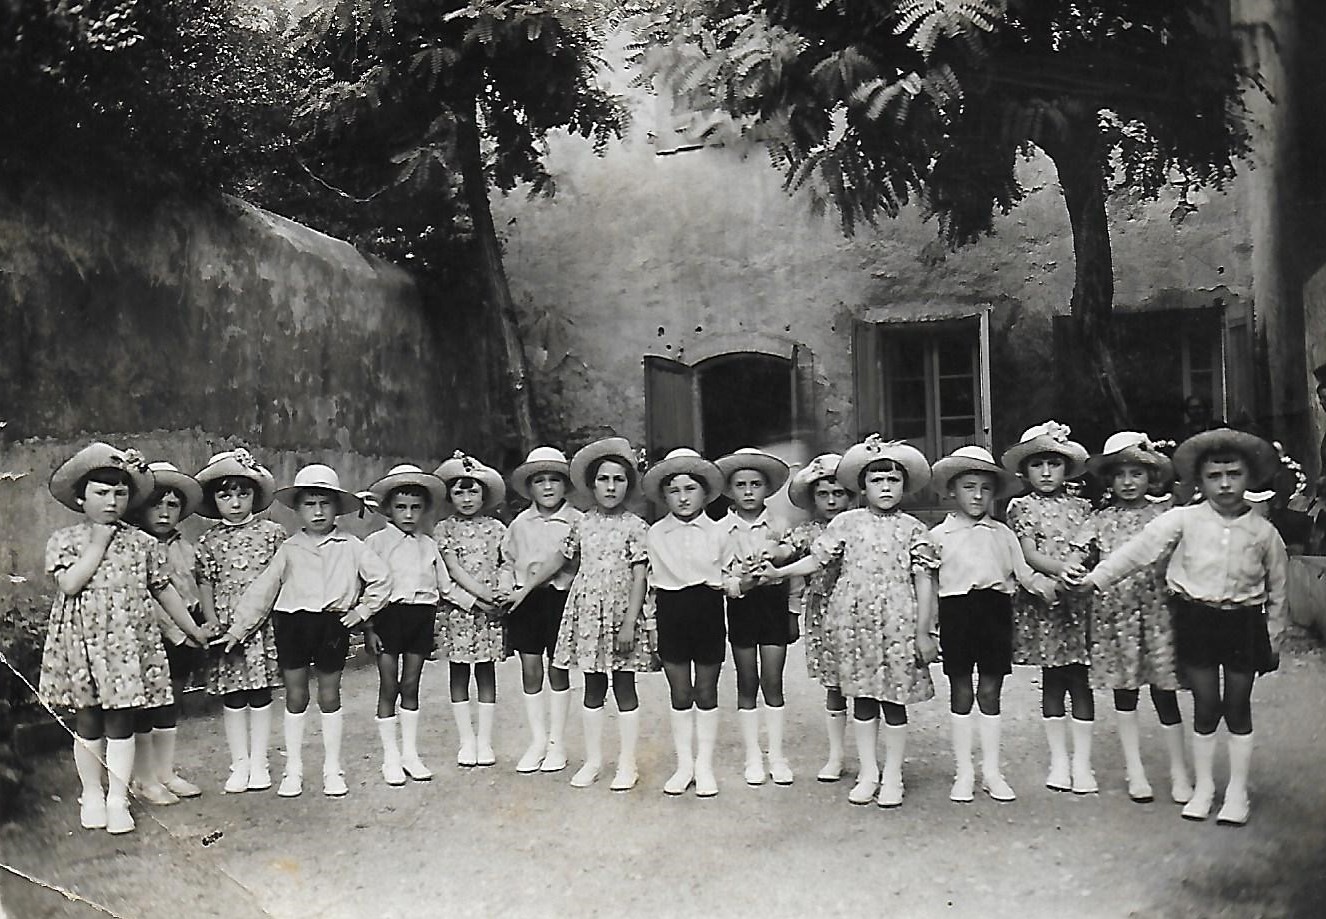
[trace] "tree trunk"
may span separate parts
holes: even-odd
[[[1104,150],[1094,120],[1094,112],[1073,122],[1053,143],[1045,144],[1046,152],[1055,163],[1069,216],[1073,238],[1075,269],[1074,286],[1070,303],[1070,313],[1084,362],[1097,395],[1110,414],[1115,431],[1128,427],[1129,411],[1117,378],[1109,344],[1114,292],[1111,242],[1105,205]]]
[[[505,368],[514,419],[523,455],[539,442],[533,421],[532,404],[525,355],[512,298],[493,221],[488,194],[489,190],[483,162],[476,103],[469,111],[456,111],[458,148],[464,193],[473,226],[486,300],[495,317],[500,332]]]

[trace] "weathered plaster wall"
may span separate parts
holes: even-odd
[[[546,432],[576,440],[599,428],[612,428],[640,442],[644,436],[642,357],[650,353],[682,358],[766,336],[808,346],[815,354],[828,445],[843,446],[853,435],[850,319],[868,308],[909,303],[993,300],[995,447],[1050,412],[1050,316],[1067,310],[1072,284],[1072,240],[1052,169],[1044,160],[1026,166],[1030,197],[999,224],[996,235],[946,257],[933,242],[936,230],[914,211],[845,240],[833,218],[813,218],[804,199],[788,197],[763,151],[712,148],[658,157],[645,132],[653,127],[650,102],[636,98],[638,120],[632,136],[599,159],[578,139],[556,138],[549,160],[559,191],[554,199],[502,198],[494,202],[499,225],[506,228],[507,271],[526,316]],[[1194,290],[1226,286],[1240,298],[1251,295],[1249,243],[1237,193],[1199,195],[1200,210],[1177,227],[1169,218],[1174,202],[1112,204],[1119,305],[1140,304],[1165,289]]]

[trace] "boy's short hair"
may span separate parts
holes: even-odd
[[[129,488],[129,494],[131,501],[135,496],[135,489],[133,480],[126,470],[109,467],[104,467],[91,470],[80,479],[73,491],[77,497],[84,498],[87,484],[91,482],[112,486],[124,485]]]
[[[864,492],[866,477],[873,472],[899,472],[902,476],[905,490],[908,480],[908,476],[906,468],[892,459],[877,459],[864,466],[858,476],[858,492]]]
[[[1245,472],[1251,473],[1252,464],[1247,456],[1239,450],[1231,446],[1225,445],[1204,451],[1199,455],[1194,465],[1197,477],[1201,477],[1205,465],[1212,462],[1221,463],[1239,462],[1243,465]]]
[[[677,478],[683,476],[689,477],[699,485],[706,497],[711,497],[707,486],[703,478],[687,471],[678,471],[665,476],[659,480],[658,489],[660,493],[664,492],[671,483]]]
[[[297,507],[309,496],[323,496],[329,498],[335,503],[339,504],[339,497],[337,492],[327,488],[312,486],[303,486],[294,490],[292,506]]]
[[[949,480],[947,488],[950,493],[953,491],[955,485],[959,479],[969,476],[980,476],[985,478],[997,487],[999,483],[999,475],[993,471],[982,469],[966,469],[952,475]]]
[[[188,505],[188,498],[179,488],[170,486],[156,488],[144,505],[145,508],[155,506],[168,494],[174,494],[184,507]]]
[[[484,499],[486,502],[488,492],[485,484],[476,478],[469,476],[460,476],[449,480],[446,482],[448,498],[454,489],[458,487],[468,489],[475,487],[480,489]]]
[[[425,509],[431,509],[432,503],[432,496],[426,488],[415,484],[404,484],[393,488],[385,495],[383,506],[389,508],[393,500],[398,494],[411,497],[419,497],[422,501]]]

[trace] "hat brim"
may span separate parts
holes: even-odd
[[[724,491],[724,479],[722,473],[714,463],[699,457],[683,457],[669,459],[665,458],[649,468],[642,477],[641,488],[646,497],[656,504],[663,505],[667,502],[662,490],[664,480],[672,476],[682,474],[689,475],[703,483],[705,490],[705,504],[709,505],[722,496]]]
[[[767,480],[770,495],[778,492],[787,481],[790,475],[790,470],[786,463],[770,454],[730,454],[715,461],[723,477],[723,494],[732,498],[731,479],[739,470],[750,469],[760,472]]]
[[[569,463],[551,459],[549,460],[539,460],[523,463],[514,470],[511,475],[511,484],[514,491],[527,500],[531,500],[529,484],[533,477],[542,473],[554,473],[563,477],[570,484],[570,468]]]
[[[178,490],[184,497],[184,506],[181,511],[181,520],[185,519],[197,512],[204,500],[204,494],[201,485],[191,476],[181,471],[161,470],[152,470],[154,482],[153,494],[170,489]]]
[[[203,493],[203,498],[195,512],[200,516],[211,519],[219,519],[221,515],[215,505],[214,498],[208,495],[208,485],[212,482],[231,477],[248,479],[254,486],[253,514],[260,513],[270,507],[275,498],[276,487],[275,478],[269,470],[260,466],[256,469],[241,463],[232,457],[227,457],[203,468],[193,477],[199,484]]]
[[[611,458],[621,463],[627,469],[628,485],[628,495],[639,487],[640,477],[633,449],[625,438],[612,437],[600,440],[583,447],[574,454],[569,465],[569,478],[573,489],[584,494],[591,494],[593,490],[586,478],[589,468],[600,459]]]
[[[839,464],[836,474],[837,481],[855,494],[861,491],[860,479],[862,470],[874,462],[887,460],[902,466],[906,473],[906,494],[913,494],[925,488],[931,481],[932,471],[929,463],[921,452],[915,448],[899,449],[905,445],[889,444],[876,449],[871,449],[861,444],[848,449]]]
[[[949,493],[953,479],[962,474],[975,472],[986,473],[996,476],[997,484],[995,498],[1002,499],[1017,496],[1025,490],[1025,483],[1023,479],[999,465],[972,458],[962,457],[946,457],[933,464],[931,481],[941,496]]]
[[[1008,471],[1015,474],[1020,474],[1022,465],[1027,459],[1038,454],[1054,454],[1064,457],[1068,464],[1065,479],[1073,479],[1082,475],[1087,469],[1088,454],[1085,448],[1073,441],[1060,441],[1046,435],[1040,435],[1030,440],[1018,443],[1007,449],[1001,458],[1002,465]]]
[[[49,482],[49,489],[53,497],[64,506],[81,514],[84,508],[79,504],[78,485],[90,473],[99,469],[112,469],[125,472],[133,485],[126,511],[137,509],[149,500],[154,490],[155,479],[150,471],[112,461],[114,457],[122,457],[124,453],[109,445],[98,442],[84,448],[60,465],[53,473]]]
[[[292,510],[297,510],[297,501],[298,493],[302,491],[316,490],[330,493],[336,496],[337,500],[336,517],[359,512],[364,508],[363,501],[356,495],[342,489],[334,488],[324,485],[315,485],[309,484],[284,486],[276,490],[275,495],[276,500]]]
[[[383,516],[389,516],[387,501],[392,491],[402,487],[412,486],[421,488],[429,495],[432,509],[437,509],[443,506],[447,499],[447,486],[438,476],[425,472],[406,472],[388,474],[370,486],[367,490],[374,498],[376,502],[375,511]]]
[[[1102,479],[1107,477],[1112,467],[1124,464],[1133,464],[1147,467],[1158,475],[1163,471],[1164,463],[1162,455],[1135,444],[1113,452],[1092,455],[1087,461],[1087,468],[1090,473]]]
[[[1274,447],[1264,439],[1252,434],[1227,428],[1218,428],[1196,434],[1179,444],[1174,453],[1172,462],[1180,480],[1194,485],[1197,480],[1196,464],[1202,455],[1219,451],[1233,452],[1244,457],[1248,464],[1250,485],[1255,489],[1263,485],[1271,479],[1277,470],[1279,459]]]

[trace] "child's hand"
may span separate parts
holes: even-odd
[[[208,631],[201,627],[195,626],[186,633],[186,644],[196,648],[206,648],[211,637]]]
[[[530,591],[528,587],[523,587],[510,595],[510,612],[514,612],[528,596]]]
[[[916,654],[922,665],[930,665],[939,659],[939,648],[937,639],[929,633],[916,636]]]
[[[91,526],[91,544],[97,548],[103,550],[108,547],[116,531],[116,527],[112,524],[94,523]]]
[[[222,637],[222,639],[214,640],[213,645],[214,647],[217,641],[222,641],[221,646],[223,653],[227,654],[232,652],[241,642],[241,638],[233,633],[227,631]]]
[[[362,608],[357,606],[347,611],[340,617],[341,624],[347,628],[353,628],[366,622],[372,617]]]
[[[619,629],[615,637],[615,649],[621,653],[630,653],[634,648],[635,642],[633,625],[626,625]]]
[[[1097,587],[1091,579],[1089,573],[1075,582],[1067,585],[1070,591],[1075,594],[1080,595],[1088,594]]]
[[[1058,601],[1058,587],[1054,581],[1047,579],[1037,584],[1034,593],[1041,599],[1048,604],[1052,605]]]
[[[365,647],[369,654],[375,657],[383,653],[383,647],[381,637],[371,628],[364,629],[364,637]]]
[[[1086,568],[1078,562],[1073,562],[1065,565],[1060,573],[1060,580],[1066,585],[1072,585],[1079,582],[1086,576],[1087,572]]]

